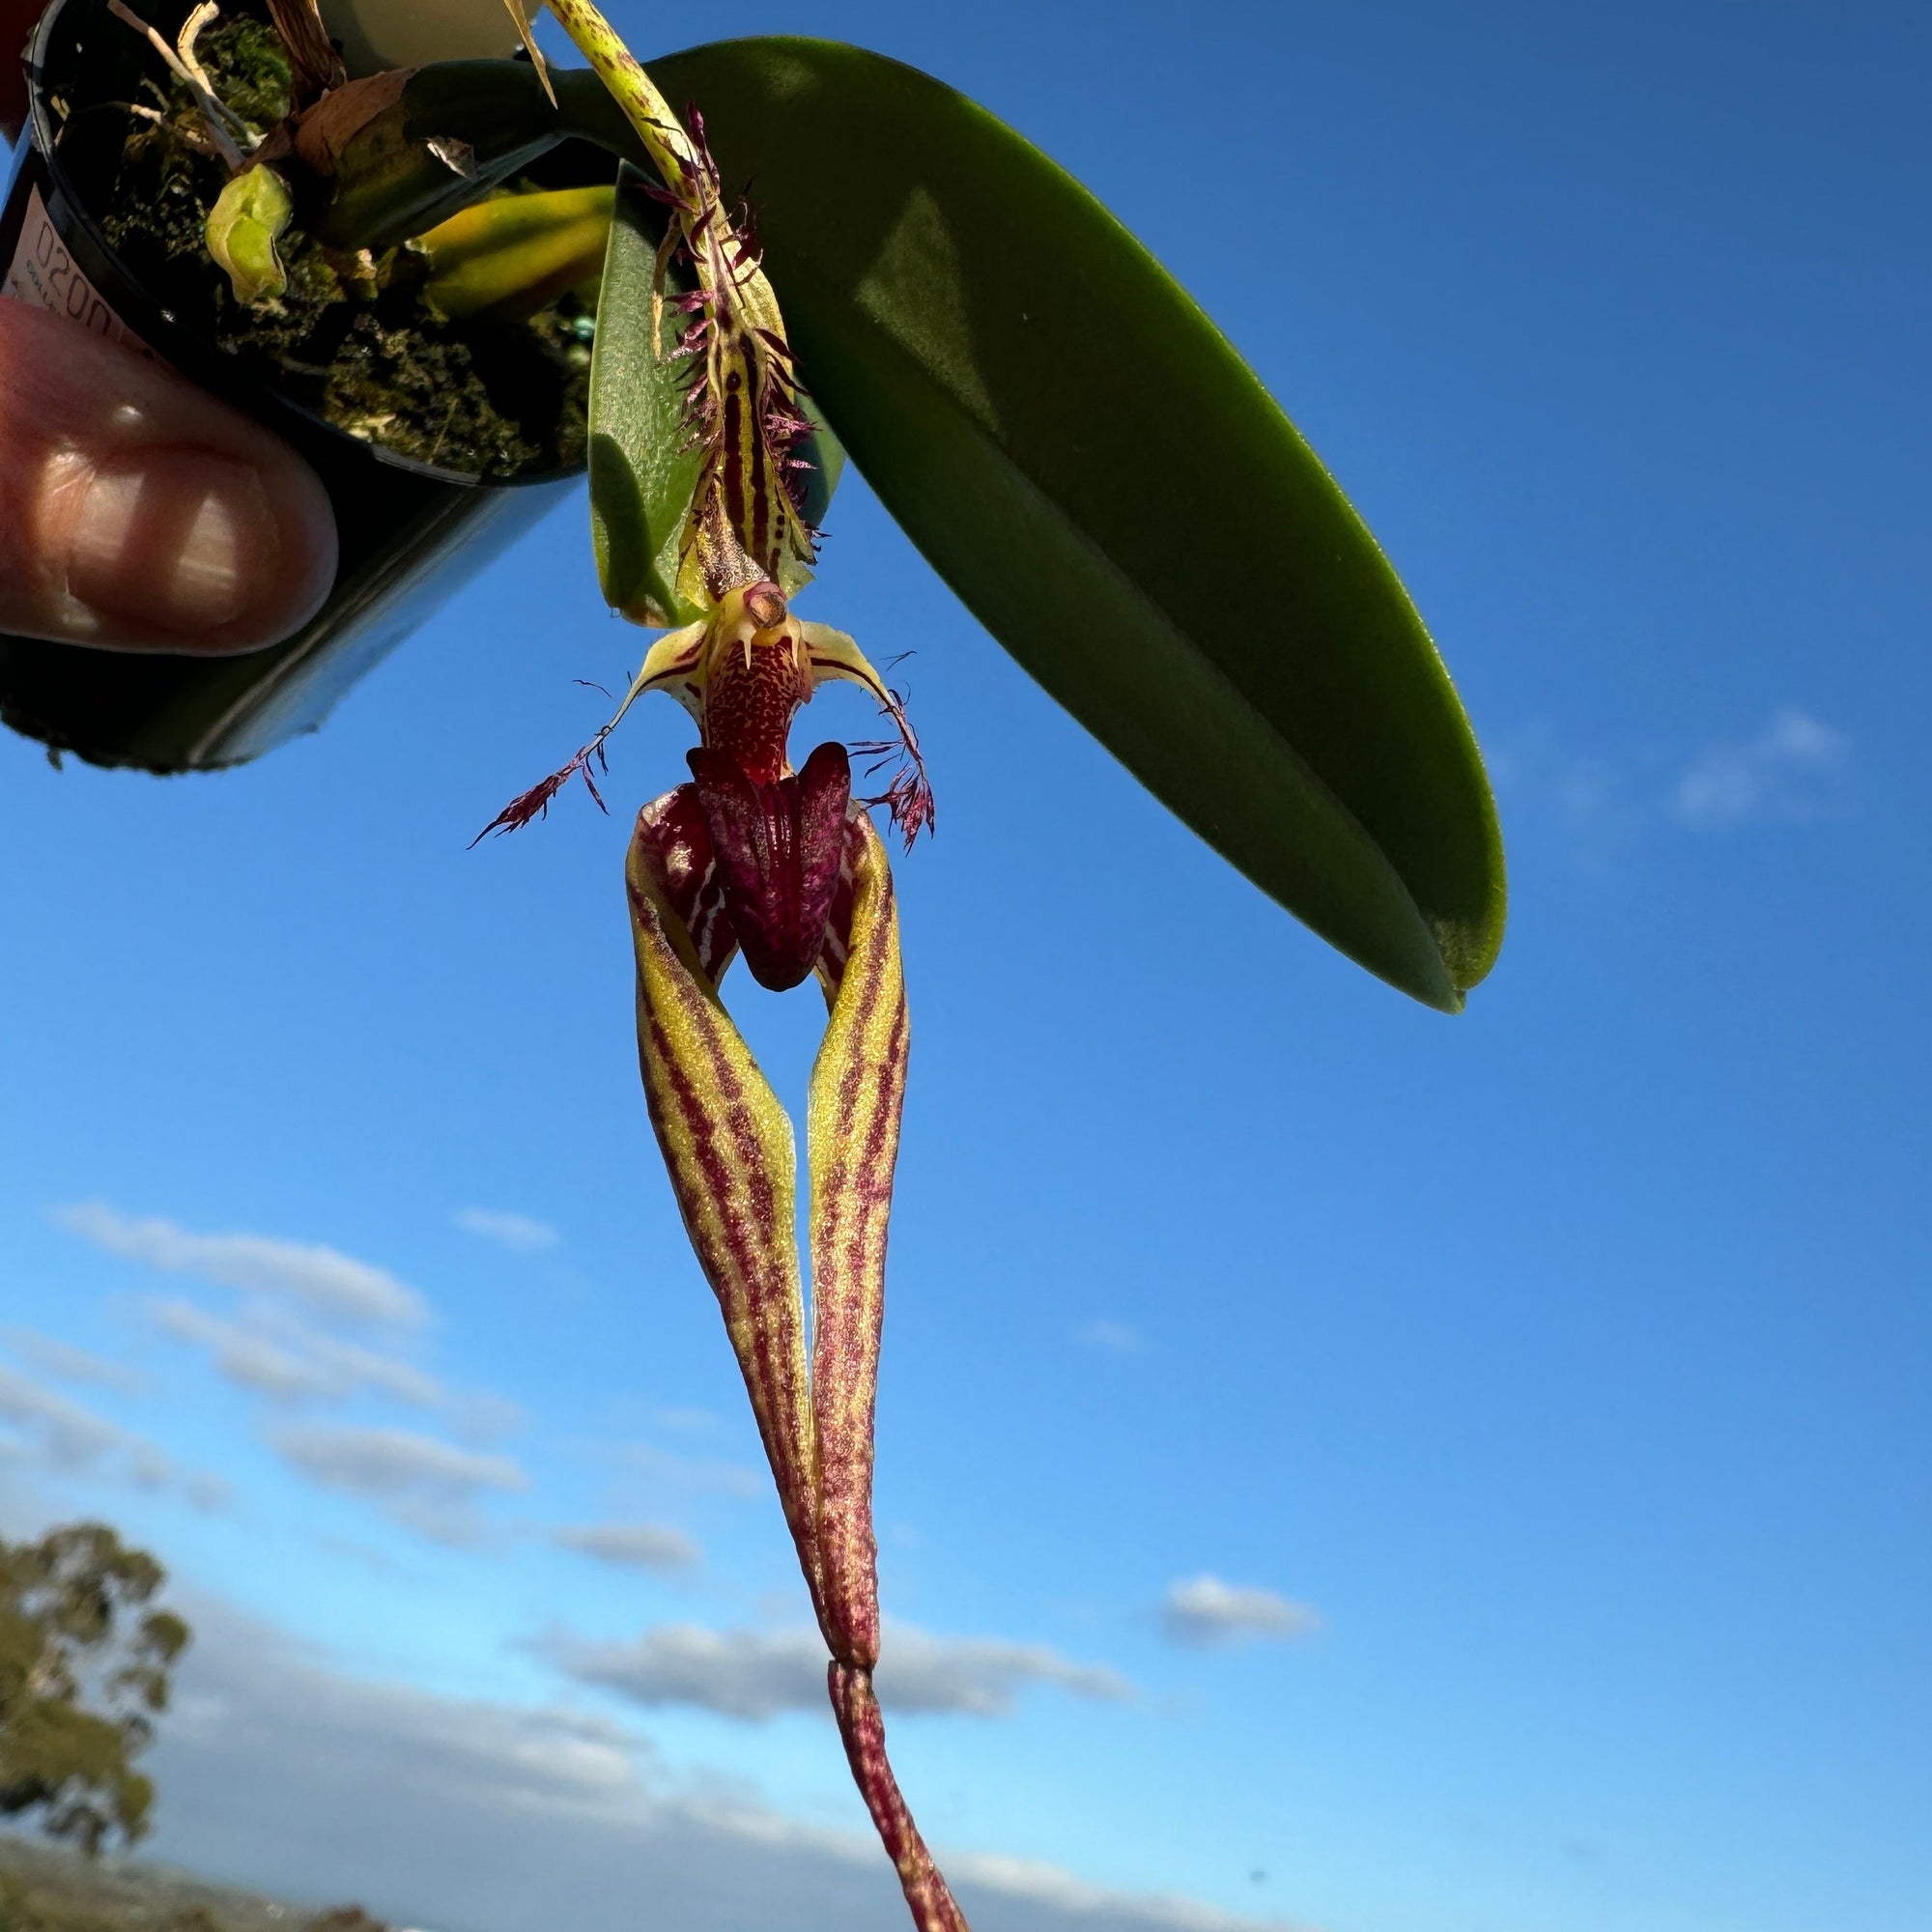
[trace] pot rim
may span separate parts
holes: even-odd
[[[50,0],[36,24],[22,55],[28,99],[28,116],[19,156],[36,155],[73,221],[83,229],[90,246],[114,268],[126,291],[131,292],[146,313],[128,325],[144,344],[202,388],[261,414],[265,407],[294,416],[309,434],[321,436],[346,452],[359,451],[368,459],[430,481],[483,491],[552,485],[585,473],[588,454],[571,464],[498,477],[443,469],[383,447],[340,428],[273,385],[238,370],[233,387],[245,393],[245,401],[185,366],[163,346],[169,336],[187,343],[203,362],[222,353],[155,298],[105,237],[60,158],[59,140],[64,127],[53,117],[44,70],[54,32],[71,0]],[[97,21],[111,20],[103,0],[71,0],[72,4],[98,6]]]

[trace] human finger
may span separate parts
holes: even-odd
[[[306,464],[277,437],[156,360],[21,301],[0,299],[0,632],[101,647],[225,654],[255,648],[286,638],[321,605],[333,580],[337,553],[333,517],[323,486]]]

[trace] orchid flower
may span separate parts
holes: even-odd
[[[933,819],[932,793],[904,704],[848,636],[794,613],[817,553],[810,483],[828,458],[748,213],[728,211],[696,108],[680,120],[589,0],[546,0],[625,117],[668,218],[652,242],[620,183],[604,273],[592,390],[592,504],[606,598],[628,615],[663,629],[615,715],[571,761],[506,807],[487,832],[527,824],[576,776],[597,796],[608,737],[640,695],[674,696],[697,724],[688,778],[639,811],[626,861],[645,1101],[689,1237],[724,1318],[828,1655],[828,1690],[848,1761],[922,1932],[964,1932],[965,1922],[894,1779],[873,1683],[881,1634],[870,1492],[885,1261],[910,1035],[894,887],[876,806],[910,843]],[[989,626],[1222,847],[1341,945],[1420,998],[1454,1010],[1500,939],[1500,868],[1480,766],[1439,664],[1372,541],[1252,379],[1216,361],[1226,345],[1163,289],[1149,298],[1195,357],[1166,371],[1228,461],[1207,491],[1203,541],[1178,552],[1131,476],[1053,442],[1054,412],[1087,408],[1103,387],[1025,375],[1045,430],[1000,416],[979,378],[974,337],[1026,351],[1031,313],[1011,293],[969,315],[936,202],[914,193],[864,270],[842,281],[824,267],[846,240],[835,221],[810,219],[820,255],[799,255],[818,354],[881,495],[952,581],[990,598]],[[810,1319],[794,1231],[797,1176],[792,1126],[724,1007],[720,984],[738,955],[760,984],[781,991],[817,979],[829,1014],[809,1094]],[[822,742],[795,768],[788,743],[799,709],[829,680],[855,682],[879,703],[893,735],[860,749],[895,770],[877,797],[856,798],[847,749]],[[879,108],[906,113],[905,147],[932,128],[981,157],[960,180],[994,204],[1014,146],[898,74],[858,80]],[[1115,279],[1143,271],[1078,204],[1052,217]],[[1253,620],[1303,626],[1321,645],[1307,662],[1256,665]],[[1273,506],[1327,550],[1264,553],[1233,537]],[[810,59],[737,73],[741,97],[798,98]],[[1033,301],[1067,299],[1056,264],[1041,269]],[[1419,754],[1410,766],[1371,739],[1392,725]],[[506,0],[547,89],[523,0]],[[1218,636],[1216,607],[1244,613],[1243,625]],[[1183,591],[1202,608],[1183,623],[1170,607]],[[1216,551],[1234,544],[1236,568],[1215,577]],[[1151,447],[1170,426],[1146,421],[1134,429]],[[1111,526],[1096,544],[1080,516]]]
[[[881,1631],[870,1492],[887,1236],[910,1037],[894,889],[883,841],[853,788],[845,747],[823,743],[794,771],[788,746],[795,714],[826,680],[860,684],[896,724],[905,763],[881,799],[910,842],[932,819],[931,794],[902,705],[849,636],[792,615],[786,591],[808,578],[816,537],[805,515],[797,449],[808,434],[780,307],[743,229],[726,214],[696,114],[687,132],[589,0],[549,0],[644,140],[671,214],[651,291],[655,354],[668,305],[688,317],[671,352],[684,363],[685,435],[700,458],[680,538],[677,584],[706,614],[655,643],[616,716],[575,760],[499,815],[503,829],[527,821],[576,770],[593,786],[589,764],[637,696],[655,690],[676,697],[699,727],[689,780],[639,810],[625,872],[636,953],[639,1053],[648,1109],[691,1243],[721,1305],[828,1654],[828,1690],[850,1766],[922,1932],[965,1932],[965,1920],[926,1849],[892,1773],[873,1681]],[[761,985],[786,991],[816,976],[828,1004],[828,1025],[809,1092],[812,1312],[808,1336],[795,1223],[796,1164],[791,1124],[719,997],[720,980],[739,953]],[[696,289],[669,299],[665,279],[674,259],[689,269]]]
[[[721,1304],[828,1653],[828,1690],[856,1781],[897,1869],[916,1923],[929,1932],[965,1926],[891,1773],[872,1678],[881,1640],[870,1492],[887,1235],[910,1037],[894,889],[884,844],[863,806],[851,800],[845,749],[822,743],[794,774],[785,753],[792,719],[819,675],[850,676],[851,652],[821,660],[773,582],[728,594],[696,639],[679,633],[651,653],[670,664],[648,683],[674,690],[697,717],[704,743],[688,755],[694,779],[642,808],[631,844],[626,877],[637,958],[639,1058],[649,1112],[692,1244]],[[760,983],[781,990],[815,976],[826,994],[829,1021],[810,1084],[811,1317],[808,1338],[795,1236],[795,1161],[791,1124],[723,1005],[718,984],[737,952]]]

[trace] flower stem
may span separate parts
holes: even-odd
[[[901,1795],[886,1753],[883,1719],[868,1671],[834,1662],[828,1668],[828,1688],[850,1767],[887,1852],[895,1864],[918,1932],[970,1932],[966,1919],[932,1859]]]
[[[669,192],[678,197],[680,208],[694,214],[703,213],[696,198],[697,163],[693,147],[673,110],[592,0],[544,0],[633,125]],[[511,11],[528,37],[520,0],[513,0]]]

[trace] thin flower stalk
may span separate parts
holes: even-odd
[[[928,1851],[898,1788],[886,1752],[883,1719],[868,1672],[834,1662],[828,1672],[832,1699],[850,1768],[884,1845],[896,1869],[915,1923],[923,1932],[971,1932],[965,1918]]]

